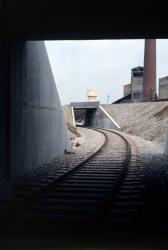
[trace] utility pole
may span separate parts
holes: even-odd
[[[107,103],[108,105],[108,100],[110,96],[108,92],[107,97]]]

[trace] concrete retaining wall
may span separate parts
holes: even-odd
[[[62,108],[57,91],[44,43],[40,41],[30,41],[26,42],[17,42],[12,49],[12,68],[11,107],[11,176],[15,176],[22,173],[26,170],[30,170],[35,168],[44,163],[51,161],[56,156],[63,154],[65,148],[69,149],[71,147],[67,131],[67,128]]]
[[[120,127],[112,118],[103,108],[102,106],[99,106],[95,112],[93,113],[92,122],[92,127],[98,128],[113,129],[120,129]]]
[[[10,133],[10,129],[9,125],[10,121],[10,100],[9,96],[10,90],[10,53],[9,51],[10,47],[10,43],[7,42],[9,41],[4,41],[0,40],[0,180],[5,179],[3,178],[8,178],[9,174],[9,170],[10,158],[9,154],[10,148],[10,143],[9,139]]]

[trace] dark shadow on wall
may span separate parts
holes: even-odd
[[[5,126],[5,121],[9,127],[9,131],[5,130],[4,139],[1,137],[1,149],[6,145],[5,139],[10,135],[9,144],[8,158],[10,158],[10,165],[8,162],[8,177],[12,178],[23,173],[28,170],[32,170],[45,163],[49,162],[55,157],[63,154],[65,149],[70,147],[70,143],[67,131],[67,128],[57,90],[55,82],[50,65],[45,45],[43,41],[16,41],[11,43],[10,49],[10,64],[5,66],[11,68],[8,69],[10,74],[9,91],[8,95],[6,94],[7,101],[6,102],[10,104],[10,110],[8,118],[10,122],[8,123],[2,118],[6,111],[5,100],[2,105],[1,120],[1,132]],[[4,171],[1,171],[1,177],[4,178]],[[2,95],[6,92],[2,89]],[[1,150],[1,158],[4,151]],[[0,77],[5,73],[1,72]],[[2,60],[2,66],[5,61]]]

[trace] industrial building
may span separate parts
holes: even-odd
[[[130,94],[131,94],[131,83],[123,85],[123,95],[124,97]]]
[[[159,79],[159,99],[167,99],[168,97],[168,76],[160,78]]]
[[[144,58],[144,67],[140,66],[131,69],[131,83],[123,86],[124,97],[123,97],[113,103],[117,103],[140,102],[142,101],[145,102],[154,101],[156,98],[156,39],[145,39]]]
[[[142,101],[143,84],[143,74],[144,68],[141,66],[137,66],[139,67],[132,68],[131,71],[131,98],[132,102],[141,101]]]
[[[141,66],[137,66],[139,67],[132,68],[131,71],[131,83],[123,85],[123,97],[114,102],[115,103],[123,103],[138,102],[142,101],[143,97],[143,74],[144,68]]]
[[[123,103],[138,102],[145,101],[143,97],[143,67],[139,66],[132,69],[131,70],[131,83],[123,85],[123,97],[114,102],[115,103]],[[159,88],[158,99],[157,98],[156,93],[151,90],[152,91],[148,91],[148,94],[152,93],[153,97],[154,98],[150,97],[152,102],[154,100],[167,100],[168,98],[168,76],[164,76],[166,77],[159,78]],[[146,93],[146,96],[150,96],[148,95]]]

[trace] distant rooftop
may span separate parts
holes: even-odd
[[[135,69],[135,71],[139,70],[143,70],[144,67],[142,66],[138,66],[131,69],[133,72]]]
[[[168,76],[164,76],[166,77],[162,77],[158,79],[162,81],[163,80],[168,80]]]

